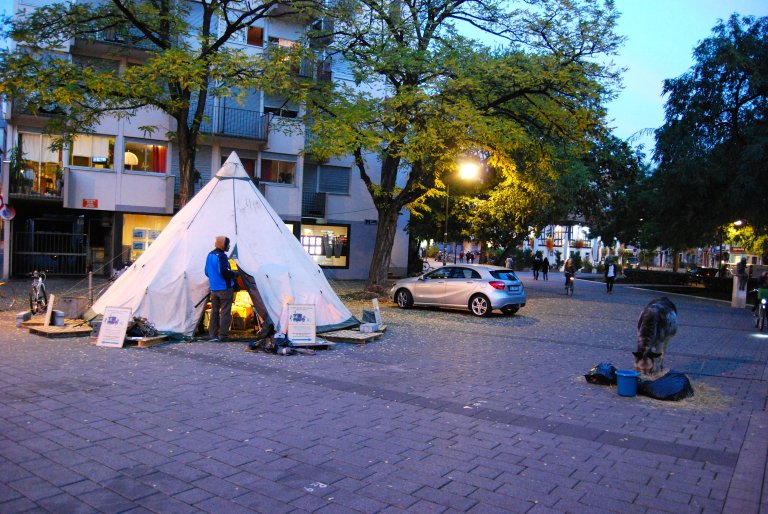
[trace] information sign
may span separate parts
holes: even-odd
[[[288,313],[287,336],[293,346],[311,346],[316,344],[316,333],[315,306],[311,304],[288,304]]]
[[[131,319],[132,311],[130,308],[115,307],[106,307],[102,320],[97,340],[97,346],[115,347],[119,348],[123,346],[128,326]]]

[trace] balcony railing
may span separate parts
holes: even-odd
[[[201,132],[209,135],[240,138],[261,141],[268,141],[268,134],[269,116],[256,111],[229,107],[222,105],[214,106],[211,101],[206,107],[204,111],[205,118],[201,126]]]
[[[302,216],[306,217],[325,218],[326,214],[326,206],[327,194],[323,192],[311,192],[305,191],[302,195]]]
[[[113,27],[95,32],[93,36],[92,40],[96,42],[114,44],[144,50],[149,50],[158,48],[137,29],[132,27]],[[89,40],[86,38],[78,38],[84,41]]]
[[[301,60],[298,66],[293,68],[294,73],[300,77],[312,79],[321,82],[329,82],[332,80],[331,61],[327,59],[323,60],[319,60],[301,59]]]

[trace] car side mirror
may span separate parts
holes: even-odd
[[[422,275],[418,277],[419,282],[420,281],[424,281],[425,279],[424,275]]]

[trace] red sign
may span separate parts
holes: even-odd
[[[98,208],[98,199],[83,199],[82,202],[82,207],[85,208]]]

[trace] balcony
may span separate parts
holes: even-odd
[[[75,39],[75,46],[80,47],[92,45],[100,45],[104,44],[112,46],[115,45],[122,47],[128,50],[134,50],[145,51],[157,49],[157,46],[148,39],[144,34],[134,27],[112,27],[92,32],[91,37],[84,37],[80,36]]]
[[[270,116],[256,111],[229,107],[221,104],[215,107],[211,101],[204,110],[205,117],[201,126],[201,133],[215,136],[228,137],[266,142],[268,138],[268,133]]]
[[[323,192],[312,192],[304,191],[302,194],[302,217],[319,218],[326,218],[326,208],[327,194]]]
[[[314,80],[320,82],[329,82],[332,80],[331,61],[327,59],[317,61],[308,59],[301,59],[299,66],[295,67],[293,71],[297,76]]]
[[[13,199],[30,200],[55,201],[61,202],[63,187],[63,182],[61,170],[57,166],[46,164],[42,169],[34,170],[28,169],[21,173],[11,174],[9,182],[9,198]]]

